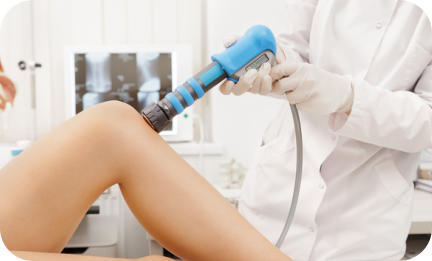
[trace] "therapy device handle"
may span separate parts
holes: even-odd
[[[183,112],[185,108],[190,106],[198,99],[204,96],[204,94],[226,78],[232,79],[234,74],[239,71],[263,53],[269,51],[276,57],[276,41],[274,36],[270,29],[262,25],[256,25],[247,30],[244,36],[223,52],[212,56],[212,63],[194,76],[190,78],[184,83],[176,88],[176,90],[168,94],[160,101],[156,104],[152,104],[146,107],[142,112],[144,119],[152,126],[155,131],[160,132],[169,124],[173,117]]]

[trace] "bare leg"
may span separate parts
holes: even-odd
[[[88,208],[107,187],[118,183],[128,204],[143,226],[162,244],[177,255],[187,260],[290,260],[272,245],[245,220],[238,213],[230,204],[184,161],[142,120],[140,115],[127,105],[116,102],[109,102],[92,108],[62,125],[49,135],[40,140],[0,171],[0,230],[7,246],[13,250],[45,252],[59,252],[65,245],[73,233]],[[177,213],[173,217],[167,213]]]
[[[17,251],[13,251],[14,255],[21,258],[26,260],[37,261],[129,261],[132,259],[120,259],[96,257],[85,256],[69,255],[64,254],[46,253],[27,252]],[[133,260],[140,261],[174,261],[168,258],[156,256],[147,257],[143,258],[135,259]]]

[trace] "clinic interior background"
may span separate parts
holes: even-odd
[[[256,24],[266,24],[277,34],[289,26],[283,13],[285,6],[285,0],[273,0],[271,5],[266,5],[260,0],[219,1],[201,0],[52,0],[33,0],[33,2],[24,2],[12,10],[6,18],[0,32],[0,56],[8,74],[17,84],[18,94],[14,108],[7,115],[8,132],[2,134],[2,139],[13,140],[29,139],[31,135],[31,123],[29,111],[30,93],[29,89],[30,81],[29,72],[19,71],[16,61],[23,60],[35,60],[43,64],[43,68],[37,71],[36,77],[37,123],[37,136],[43,135],[65,120],[65,71],[64,50],[65,46],[83,45],[95,46],[108,45],[173,44],[184,44],[191,45],[193,52],[192,62],[193,72],[197,72],[210,62],[210,56],[222,50],[224,39],[233,35],[241,35],[250,26]],[[260,142],[265,127],[278,110],[282,101],[249,94],[239,97],[221,95],[218,90],[214,90],[197,104],[193,110],[203,121],[206,142],[221,144],[226,154],[247,166],[251,163],[255,151]],[[187,79],[178,79],[179,83]]]
[[[39,62],[44,66],[36,71],[36,126],[37,136],[44,135],[67,118],[67,100],[65,53],[65,46],[136,46],[149,44],[162,45],[182,44],[191,46],[192,57],[185,62],[192,63],[192,73],[198,72],[209,63],[211,55],[223,50],[224,39],[244,33],[246,29],[255,24],[263,24],[269,26],[275,34],[288,30],[290,26],[285,4],[286,0],[274,0],[268,1],[254,0],[60,0],[33,0],[22,3],[9,12],[0,29],[0,57],[7,75],[15,81],[18,93],[13,108],[5,114],[0,111],[0,143],[6,141],[29,140],[32,136],[32,117],[30,113],[31,88],[31,78],[28,71],[21,71],[16,64],[19,60]],[[256,150],[261,143],[261,136],[270,120],[274,118],[283,101],[258,95],[246,94],[239,97],[221,95],[218,90],[213,90],[193,106],[193,111],[203,122],[206,143],[221,145],[227,158],[233,158],[248,168],[251,164]],[[138,257],[151,253],[151,246],[143,243],[147,238],[142,228],[124,204],[113,205],[115,193],[111,193],[98,203],[101,207],[101,213],[117,214],[120,222],[89,216],[78,230],[76,239],[85,239],[84,245],[93,240],[95,235],[100,235],[104,243],[118,242],[119,247],[118,256],[127,257]],[[430,197],[423,193],[416,208],[420,210],[430,205]],[[1,133],[3,121],[7,123],[7,132]],[[418,215],[422,223],[425,215],[421,210]],[[199,140],[199,130],[195,129],[195,141]],[[106,256],[107,252],[93,252],[97,255]],[[178,79],[177,85],[182,83],[186,78]],[[180,67],[183,61],[178,61]],[[72,245],[78,242],[72,240]]]

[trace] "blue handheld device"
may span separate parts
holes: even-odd
[[[268,62],[275,66],[276,46],[276,40],[271,30],[265,26],[261,25],[257,25],[250,28],[243,37],[223,52],[215,55],[211,57],[213,62],[200,72],[190,78],[184,83],[177,87],[175,91],[168,94],[160,101],[156,104],[151,104],[142,111],[143,118],[152,126],[155,131],[159,132],[163,130],[175,116],[183,112],[186,107],[190,106],[198,99],[204,96],[205,93],[222,81],[227,78],[235,82],[250,69],[259,69],[263,63]]]

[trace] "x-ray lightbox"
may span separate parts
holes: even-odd
[[[127,46],[115,47],[111,46],[95,47],[67,47],[65,52],[67,89],[66,96],[68,116],[71,117],[92,106],[106,101],[115,100],[124,102],[132,106],[139,112],[146,106],[163,98],[183,81],[192,75],[192,53],[190,47],[182,45],[160,46]],[[171,124],[160,134],[168,141],[190,141],[193,137],[191,110],[187,109],[183,114],[176,117]]]

